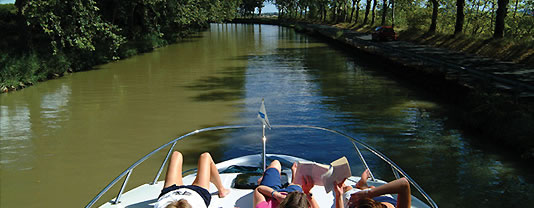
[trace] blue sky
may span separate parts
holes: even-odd
[[[265,6],[263,7],[262,12],[268,12],[266,13],[273,12],[277,12],[277,10],[275,6],[271,3],[269,3],[265,2],[264,4]],[[14,0],[0,0],[0,4],[14,3],[16,1]]]
[[[275,6],[271,3],[269,3],[265,2],[264,5],[265,5],[262,9],[262,13],[264,12],[268,13],[273,12],[277,12],[277,10]]]

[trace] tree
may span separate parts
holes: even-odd
[[[366,3],[366,8],[364,20],[363,24],[365,25],[366,23],[367,25],[368,17],[371,7],[371,0],[367,0]]]
[[[362,0],[356,0],[356,11],[355,22],[356,24],[359,19],[360,5],[360,1]]]
[[[94,0],[58,2],[60,1],[30,1],[23,13],[26,18],[28,25],[35,28],[39,28],[49,40],[53,54],[65,49],[71,49],[81,51],[94,51],[98,42],[108,42],[112,44],[107,46],[110,51],[114,53],[124,41],[124,37],[120,36],[118,33],[120,29],[101,19],[101,16],[97,14],[99,9]]]
[[[337,6],[338,8],[337,0],[333,0],[333,12],[332,10],[333,15],[332,17],[334,22],[337,22]]]
[[[396,27],[395,26],[395,1],[393,0],[391,0],[392,20],[392,28]]]
[[[371,25],[374,25],[375,21],[375,12],[376,8],[377,0],[373,0],[372,12]]]
[[[465,16],[464,12],[465,0],[457,0],[457,10],[455,28],[454,35],[456,35],[462,33]]]
[[[350,15],[349,22],[352,22],[352,20],[355,8],[356,0],[352,0],[352,7]]]
[[[509,0],[498,0],[497,5],[498,3],[498,7],[496,13],[495,27],[494,36],[492,36],[496,39],[499,39],[504,37],[505,18],[507,13],[507,6],[509,2]]]
[[[439,3],[438,0],[431,0],[432,6],[433,4],[432,17],[431,24],[428,33],[431,34],[435,33],[436,29],[437,20],[438,12]]]
[[[388,5],[387,0],[383,0],[382,15],[381,25],[385,25],[387,13]]]

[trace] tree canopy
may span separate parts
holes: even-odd
[[[430,31],[428,32],[454,32],[454,34],[463,34],[499,38],[503,37],[524,38],[532,38],[534,33],[534,0],[388,0],[379,1],[373,0],[271,0],[277,7],[281,16],[287,18],[299,18],[335,22],[350,22],[363,25],[376,26],[377,23]],[[374,21],[375,18],[380,18],[384,21]]]

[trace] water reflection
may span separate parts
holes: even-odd
[[[497,155],[486,153],[470,144],[454,122],[447,119],[449,111],[436,100],[418,92],[409,85],[391,78],[384,69],[389,67],[373,57],[363,54],[349,54],[340,50],[336,50],[309,37],[298,35],[289,30],[280,27],[278,48],[264,51],[237,58],[248,60],[244,111],[241,115],[242,123],[252,123],[261,99],[265,97],[271,124],[307,124],[329,127],[351,133],[385,153],[402,167],[432,196],[441,207],[488,206],[500,205],[527,206],[534,201],[528,197],[534,187],[531,183],[525,182],[523,172],[514,168],[512,163]],[[315,138],[303,132],[281,133],[277,130],[268,131],[270,141],[267,145],[268,151],[307,157],[319,161],[328,162],[351,150],[347,145],[343,138],[321,137]],[[257,132],[241,132],[241,136],[233,134],[232,138],[242,138],[230,143],[233,148],[225,153],[229,158],[261,151]],[[389,180],[394,179],[390,169],[378,159],[371,159],[369,163],[379,177]],[[495,200],[502,196],[524,199],[521,203],[514,200]],[[362,171],[362,166],[357,161],[353,165],[354,172]],[[290,136],[305,139],[298,141],[283,139]],[[372,158],[372,154],[364,153],[367,157]]]
[[[49,131],[58,128],[62,126],[61,122],[69,120],[68,114],[70,113],[66,108],[69,103],[69,99],[71,92],[71,90],[69,86],[63,83],[55,92],[44,94],[41,99],[41,113],[40,111],[41,120]]]
[[[30,121],[30,112],[27,106],[22,105],[9,107],[11,106],[1,105],[0,109],[0,167],[3,169],[12,169],[23,170],[31,168],[28,164],[29,159],[33,154],[33,150],[32,152],[33,145],[30,139],[32,135],[32,125]]]

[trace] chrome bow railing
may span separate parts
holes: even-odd
[[[245,126],[238,125],[234,126],[221,126],[205,128],[190,132],[171,141],[157,148],[134,163],[112,181],[95,196],[85,207],[88,208],[92,207],[103,195],[121,179],[126,176],[121,186],[121,188],[117,196],[113,202],[113,204],[120,203],[120,199],[130,176],[134,168],[135,168],[153,155],[166,147],[171,146],[154,179],[150,184],[152,185],[156,183],[160,176],[162,171],[170,156],[177,142],[189,136],[204,132],[227,129],[261,128],[261,126]],[[371,171],[366,162],[358,147],[360,145],[390,165],[394,175],[397,179],[401,175],[407,179],[410,183],[425,199],[432,208],[438,208],[438,206],[424,190],[395,163],[383,154],[367,144],[344,133],[334,130],[322,127],[306,125],[272,125],[272,129],[285,128],[303,128],[320,130],[330,132],[344,137],[350,140],[358,154],[359,158],[364,166]],[[375,180],[372,171],[370,175],[372,180]],[[262,155],[266,155],[264,151]]]

